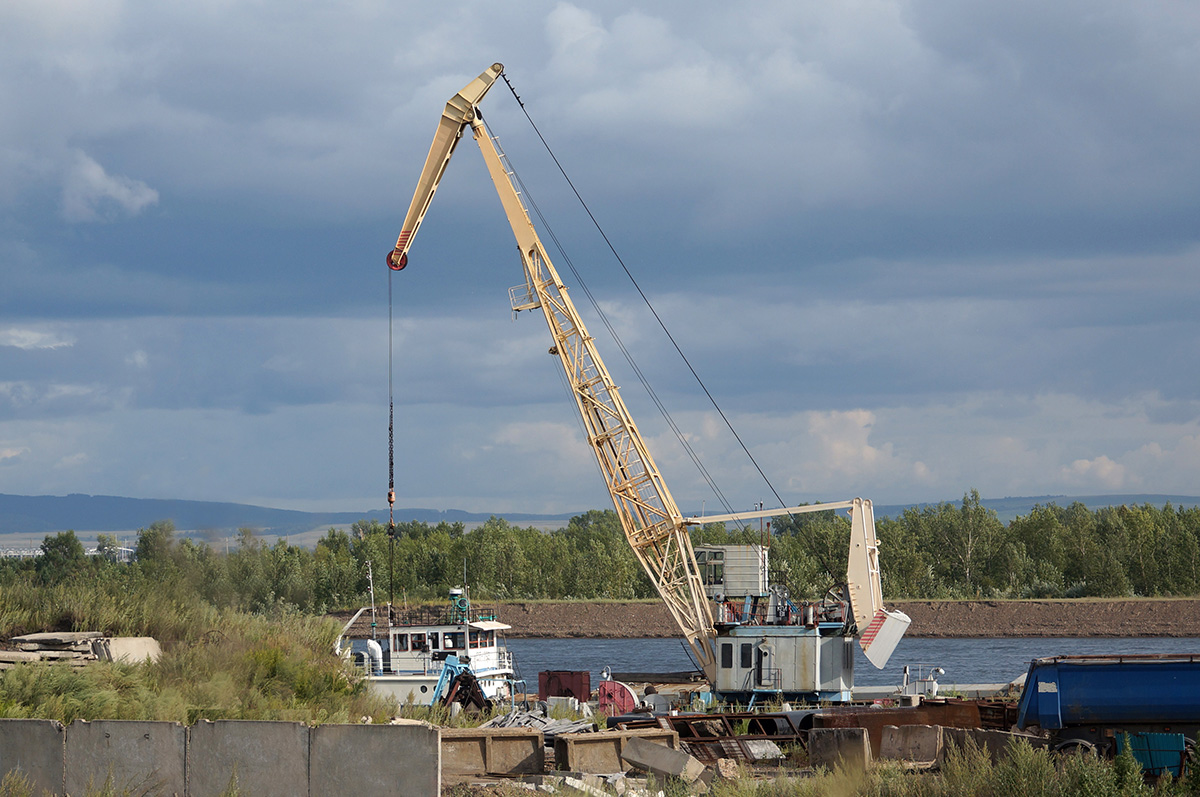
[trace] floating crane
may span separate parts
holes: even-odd
[[[469,126],[478,145],[518,245],[526,282],[509,290],[513,311],[541,310],[554,342],[549,350],[562,367],[628,543],[678,625],[694,657],[716,692],[726,699],[752,699],[763,692],[790,698],[847,700],[853,681],[853,656],[847,642],[855,636],[876,667],[882,667],[910,622],[908,616],[883,609],[873,515],[870,501],[862,500],[707,517],[683,517],[535,229],[505,156],[487,130],[477,106],[504,70],[497,62],[447,102],[396,245],[387,255],[388,267],[399,272],[407,266],[409,250],[457,145]],[[782,588],[750,590],[744,594],[714,593],[711,583],[707,590],[688,531],[694,524],[848,508],[852,530],[846,588],[833,599],[804,607],[791,602]],[[714,618],[711,594],[718,599],[718,618]],[[766,554],[760,558],[765,579]]]

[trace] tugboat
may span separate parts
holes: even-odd
[[[483,611],[472,608],[468,590],[454,587],[449,593],[449,605],[442,607],[422,607],[400,610],[389,605],[385,626],[379,629],[373,605],[359,610],[344,627],[334,648],[338,654],[351,657],[364,671],[370,689],[380,695],[394,699],[397,704],[431,705],[450,698],[461,686],[458,682],[468,675],[479,685],[478,694],[492,702],[507,700],[512,696],[515,672],[511,653],[504,644],[502,632],[512,627],[499,621],[495,611]]]

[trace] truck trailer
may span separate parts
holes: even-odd
[[[1138,654],[1130,655],[1083,655],[1046,657],[1031,661],[1018,708],[1017,727],[1024,730],[1035,726],[1048,734],[1056,751],[1089,751],[1112,758],[1128,743],[1147,774],[1161,774],[1167,771],[1178,777],[1200,729],[1200,654]]]

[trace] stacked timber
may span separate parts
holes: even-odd
[[[129,661],[156,660],[162,652],[156,640],[146,637],[125,637],[107,638],[101,632],[85,631],[81,632],[50,632],[30,634],[11,638],[8,642],[10,649],[0,650],[0,670],[9,669],[19,664],[39,662],[66,662],[73,666],[83,666],[96,661]]]

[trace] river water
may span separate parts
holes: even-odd
[[[955,684],[998,683],[1008,682],[1025,673],[1032,659],[1052,655],[1159,653],[1200,653],[1200,638],[1029,638],[939,639],[903,638],[885,669],[878,670],[868,662],[856,644],[855,683],[864,686],[901,684],[905,664],[915,673],[918,666],[943,668],[946,672],[937,679],[943,689],[953,689]],[[511,639],[507,643],[522,676],[535,691],[538,673],[543,670],[590,670],[593,688],[599,681],[600,673],[606,666],[615,672],[670,672],[696,669],[680,639]]]

